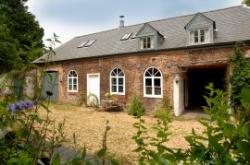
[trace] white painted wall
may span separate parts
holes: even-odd
[[[174,79],[173,82],[173,95],[174,109],[174,113],[176,116],[180,116],[184,111],[184,81],[180,74],[176,74]]]

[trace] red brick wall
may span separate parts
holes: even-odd
[[[101,99],[103,99],[105,94],[110,92],[109,75],[112,70],[117,67],[121,68],[125,74],[125,90],[125,95],[114,96],[112,97],[121,104],[127,105],[133,95],[138,95],[145,106],[149,110],[154,110],[156,106],[162,102],[162,99],[148,98],[143,98],[143,75],[145,70],[149,67],[154,66],[161,70],[163,74],[163,95],[168,97],[171,105],[173,101],[172,96],[173,91],[172,87],[173,77],[173,72],[175,72],[177,68],[177,65],[190,65],[191,67],[196,66],[213,65],[223,63],[221,62],[227,60],[232,53],[232,48],[209,48],[205,49],[188,50],[172,51],[165,51],[155,52],[113,56],[96,58],[86,59],[82,59],[66,61],[62,62],[61,65],[63,72],[61,86],[62,86],[62,90],[60,94],[62,101],[71,102],[78,102],[81,94],[86,94],[87,89],[87,73],[100,73],[101,87]],[[78,78],[79,88],[77,93],[71,93],[67,92],[67,75],[70,70],[76,70],[78,74]],[[168,63],[172,67],[167,67]]]

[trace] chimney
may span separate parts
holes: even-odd
[[[124,15],[121,15],[120,18],[120,24],[119,28],[123,28],[124,26]]]

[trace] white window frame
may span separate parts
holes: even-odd
[[[70,92],[78,92],[78,73],[74,70],[70,70],[67,75],[67,91]],[[77,77],[70,76],[71,71],[72,72],[75,72],[76,76]],[[76,89],[73,89],[73,88],[75,84],[73,83],[75,78],[76,80]],[[72,85],[71,83],[72,89],[70,89],[70,82],[69,84],[70,79],[71,81]]]
[[[153,37],[151,36],[143,36],[145,37],[141,37],[140,40],[140,47],[142,50],[151,49],[152,49],[154,45],[153,44]],[[146,39],[146,45],[149,43],[150,43],[150,47],[144,47],[144,39]],[[150,41],[150,42],[147,42],[147,39],[151,40]]]
[[[163,98],[163,75],[160,69],[159,69],[156,67],[152,66],[148,68],[144,71],[143,80],[143,89],[144,97],[151,98]],[[155,89],[154,80],[156,79],[160,79],[161,95],[155,95]],[[160,72],[161,76],[160,77],[156,77],[153,75],[149,77],[150,76],[146,76],[146,74],[149,69],[153,69],[152,68],[156,69]],[[146,94],[146,79],[151,79],[152,87],[152,94]]]
[[[126,90],[125,85],[125,74],[123,70],[119,68],[115,68],[111,70],[110,75],[110,94],[113,95],[125,95],[125,88]],[[114,76],[112,76],[112,72],[117,69],[120,69],[123,74],[123,76],[119,76],[119,74],[118,74]],[[119,78],[123,78],[123,92],[119,92]],[[113,78],[117,79],[116,80],[116,92],[113,92],[112,89],[112,84],[113,86],[112,81]]]
[[[190,40],[191,44],[195,45],[198,44],[204,44],[208,43],[209,39],[209,36],[205,33],[209,33],[209,29],[205,28],[199,28],[201,29],[197,29],[190,32],[190,38],[191,36]],[[204,36],[203,34],[204,40],[202,43],[201,40],[201,35],[202,37],[201,33],[202,29],[204,32]],[[196,39],[195,34],[197,31],[198,33],[198,42],[195,42],[195,37]]]

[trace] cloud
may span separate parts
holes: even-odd
[[[207,1],[203,0],[163,0],[148,1],[144,0],[83,0],[70,0],[72,1],[64,0],[29,0],[27,4],[29,6],[29,10],[34,14],[40,23],[40,24],[45,30],[45,38],[51,37],[54,32],[60,36],[61,36],[61,41],[64,42],[76,36],[91,33],[108,29],[115,28],[119,25],[118,18],[121,14],[126,16],[126,24],[128,25],[160,19],[169,17],[182,15],[205,11],[227,7],[241,4],[241,0],[211,0]]]

